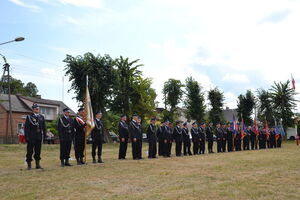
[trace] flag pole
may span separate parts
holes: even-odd
[[[86,150],[87,136],[87,128],[85,128],[85,134],[84,149],[84,161],[86,164]],[[87,94],[88,86],[88,75],[86,75],[86,94]],[[84,104],[85,112],[85,119],[86,117],[87,112],[86,114],[86,108],[87,104],[86,106],[87,99],[87,95],[85,97],[85,106]]]

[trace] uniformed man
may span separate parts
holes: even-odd
[[[198,127],[197,122],[193,122],[191,132],[193,144],[193,153],[194,155],[198,155],[199,153],[199,143],[200,139],[199,135],[199,131]]]
[[[226,152],[226,145],[227,131],[227,127],[225,123],[223,123],[221,129],[223,133],[222,148],[222,152]]]
[[[182,156],[182,149],[183,135],[182,130],[183,132],[182,127],[182,121],[178,121],[180,120],[176,121],[176,127],[174,129],[173,134],[176,145],[176,155],[177,157]]]
[[[94,119],[95,126],[91,133],[92,143],[92,153],[93,163],[96,163],[96,158],[95,159],[96,154],[96,150],[98,150],[97,152],[98,160],[97,162],[100,163],[104,163],[102,160],[102,145],[104,141],[104,126],[101,119],[102,119],[102,113],[101,111],[97,111],[95,115],[95,121]]]
[[[235,147],[235,151],[241,151],[241,130],[239,124],[237,124],[237,128],[234,140]]]
[[[41,164],[40,166],[41,155],[40,157],[41,151],[41,146],[43,139],[43,137],[46,137],[46,128],[44,116],[40,115],[39,112],[39,106],[36,104],[32,104],[32,109],[33,113],[27,116],[26,118],[24,130],[25,135],[25,139],[27,143],[27,152],[26,156],[27,168],[29,170],[31,169],[31,165],[33,152],[34,152],[34,157],[36,164],[36,169],[42,169]]]
[[[249,142],[251,133],[251,126],[247,127],[248,128],[244,131],[245,133],[245,134],[243,138],[243,150],[250,150],[250,146]]]
[[[282,136],[279,132],[277,139],[276,140],[276,144],[277,148],[281,148],[282,140]]]
[[[166,147],[165,152],[165,156],[167,157],[171,157],[171,152],[173,140],[174,139],[173,136],[173,124],[170,122],[169,122],[167,127],[167,131],[165,133],[165,139],[167,142],[165,146]]]
[[[134,160],[137,160],[142,159],[142,134],[140,125],[138,121],[138,116],[139,115],[135,114],[132,116],[132,120],[129,125],[129,131],[131,136],[132,146],[132,155]]]
[[[256,145],[257,141],[257,137],[252,127],[250,130],[250,136],[251,150],[257,149],[257,143]]]
[[[85,128],[86,124],[83,119],[84,109],[85,108],[79,108],[78,111],[77,116],[74,121],[75,133],[75,143],[74,141],[75,156],[77,163],[77,165],[80,165],[85,164],[84,159],[85,138]]]
[[[260,128],[258,137],[259,143],[259,149],[266,149],[266,139],[267,137],[265,133],[265,129],[261,128]]]
[[[215,153],[213,152],[214,138],[213,123],[209,123],[208,127],[206,129],[206,135],[207,141],[208,153]]]
[[[232,126],[230,123],[227,129],[226,139],[227,141],[227,150],[228,152],[232,152],[233,150],[233,143],[234,133],[232,127]]]
[[[57,124],[60,142],[60,153],[61,167],[67,166],[71,166],[71,164],[69,162],[71,148],[73,139],[74,139],[74,122],[72,118],[70,116],[70,109],[68,108],[64,108],[63,111],[63,116],[60,117],[58,121],[58,126]]]
[[[216,125],[216,131],[217,147],[217,151],[218,153],[223,152],[223,143],[224,135],[222,130],[221,125],[222,124],[218,123]]]
[[[201,154],[205,154],[205,139],[206,141],[205,132],[205,123],[200,123],[199,130],[198,129],[199,133],[199,153]]]
[[[148,126],[147,133],[147,138],[149,146],[148,151],[148,158],[156,158],[157,148],[157,144],[156,146],[157,140],[156,131],[156,127],[155,122],[156,124],[156,119],[154,116],[150,121],[150,125]]]
[[[119,159],[121,160],[126,159],[127,148],[128,144],[129,135],[129,131],[127,123],[126,124],[127,117],[124,113],[121,117],[118,128],[120,144],[119,149]]]
[[[159,156],[164,156],[165,158],[165,145],[168,145],[165,142],[165,135],[166,133],[164,132],[168,131],[167,129],[169,122],[168,120],[165,120],[158,129],[157,131],[158,143],[159,144],[158,147],[158,152]]]
[[[272,127],[270,130],[270,139],[269,137],[270,141],[270,148],[276,148],[276,136],[275,129]]]
[[[184,147],[184,151],[183,151],[185,156],[188,155],[192,155],[190,147],[191,147],[191,141],[188,128],[187,126],[187,122],[186,121],[183,125],[183,133],[182,131],[183,137]]]

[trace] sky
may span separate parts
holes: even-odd
[[[11,40],[19,36],[25,37],[25,41],[11,43],[0,46],[0,53],[5,55],[11,66],[12,76],[21,80],[26,83],[31,81],[36,84],[43,98],[62,100],[72,109],[77,110],[78,104],[74,98],[74,91],[68,91],[71,85],[67,77],[63,78],[65,64],[63,60],[67,54],[75,56],[89,52],[102,55],[107,54],[114,58],[121,56],[128,57],[132,60],[140,59],[140,63],[145,65],[141,68],[145,77],[153,78],[153,85],[158,95],[157,100],[162,106],[162,87],[164,82],[171,78],[180,79],[183,83],[187,77],[192,76],[200,83],[205,92],[215,87],[224,92],[226,107],[235,108],[237,103],[237,96],[244,93],[249,89],[255,92],[259,88],[269,89],[274,82],[291,80],[291,73],[296,81],[296,92],[300,87],[300,25],[300,0],[294,0],[212,0],[208,1],[200,0],[43,0],[0,0],[0,43]]]

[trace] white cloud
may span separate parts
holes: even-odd
[[[248,83],[249,81],[248,77],[244,74],[230,73],[226,73],[222,79],[224,81],[231,82],[244,83]]]
[[[75,25],[83,25],[83,21],[79,19],[76,19],[70,16],[62,16],[63,20],[68,23]]]
[[[96,8],[102,8],[103,6],[103,1],[101,0],[57,0],[60,2],[64,4],[67,4],[79,7],[83,7]]]
[[[36,12],[39,11],[40,11],[40,7],[39,7],[35,5],[24,3],[23,1],[19,0],[8,0],[11,2],[19,6],[31,9],[31,10]]]
[[[237,106],[237,95],[233,94],[235,93],[230,92],[226,92],[224,93],[225,101],[225,107],[234,108],[238,107]]]

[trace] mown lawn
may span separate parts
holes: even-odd
[[[26,145],[0,145],[0,199],[120,199],[219,199],[230,200],[263,199],[267,200],[276,199],[280,200],[287,199],[300,199],[300,157],[299,153],[300,147],[290,142],[285,142],[282,149],[273,149],[214,154],[184,157],[161,158],[149,160],[147,159],[136,161],[131,160],[131,147],[127,152],[127,160],[121,161],[117,160],[118,144],[105,144],[103,156],[104,164],[91,164],[91,145],[88,145],[88,164],[83,166],[76,166],[74,161],[70,161],[74,166],[62,168],[59,165],[59,145],[43,145],[41,163],[45,170],[25,170],[24,159]],[[144,144],[143,154],[145,158],[148,144]],[[72,156],[74,152],[72,148]]]

